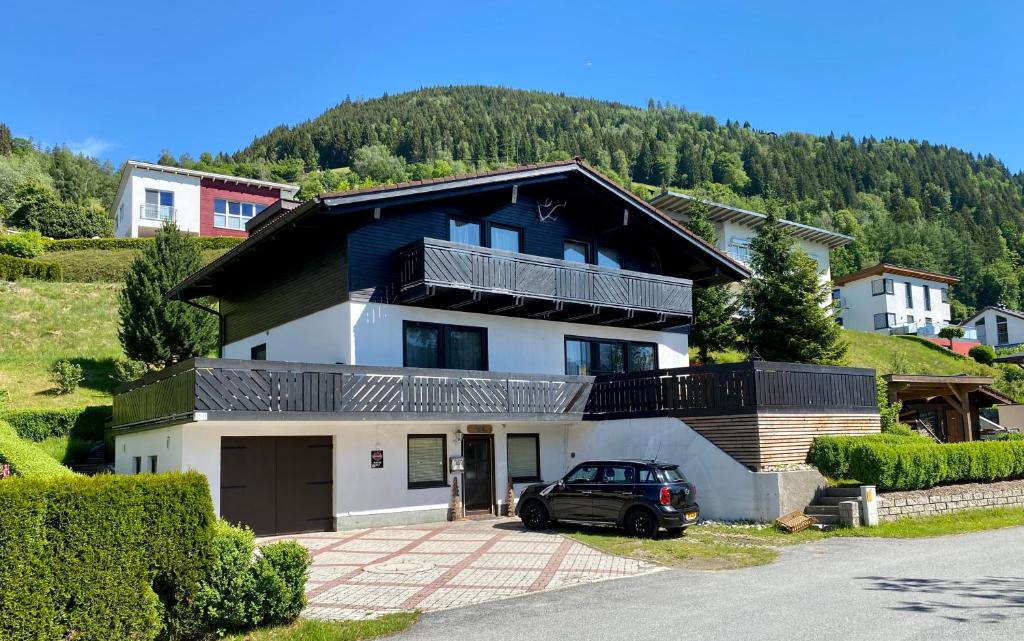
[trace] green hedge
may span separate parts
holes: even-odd
[[[1024,441],[985,441],[950,444],[938,444],[919,437],[895,437],[891,434],[860,437],[827,436],[815,439],[807,459],[827,476],[834,478],[852,478],[866,484],[875,485],[882,490],[907,490],[924,489],[945,484],[973,482],[987,482],[1024,477]]]
[[[62,281],[63,275],[60,265],[23,258],[0,254],[0,281],[13,281],[22,278],[33,278],[50,281]]]
[[[10,478],[0,483],[0,577],[0,639],[103,641],[199,638],[205,633],[204,622],[194,600],[210,563],[214,517],[206,479],[197,473],[159,475],[74,477],[52,480]]]
[[[9,423],[22,438],[34,441],[40,441],[53,436],[74,436],[88,440],[102,440],[105,424],[111,419],[112,408],[108,406],[90,406],[79,408],[42,409],[25,409],[0,411],[0,419]]]
[[[140,249],[94,249],[51,251],[43,255],[41,260],[57,265],[61,268],[63,280],[73,282],[122,282],[134,261],[140,254]],[[202,250],[204,264],[211,262],[228,250],[222,248]]]
[[[152,243],[154,238],[76,238],[74,239],[50,240],[46,244],[45,251],[50,252],[84,250],[122,250],[127,249],[140,250]],[[209,236],[207,237],[196,237],[192,239],[200,249],[229,249],[242,242],[245,238]]]
[[[70,476],[74,474],[70,469],[62,465],[41,448],[32,442],[22,439],[15,430],[7,423],[0,420],[0,464],[6,463],[10,465],[12,473],[19,476],[35,478],[50,478],[66,476]],[[0,531],[6,526],[0,524]]]

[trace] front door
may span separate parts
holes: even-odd
[[[488,511],[492,510],[493,480],[492,435],[467,435],[463,437],[464,474],[465,494],[464,506],[467,511]]]
[[[953,443],[965,441],[962,417],[956,410],[950,409],[946,413],[946,436],[947,442]]]

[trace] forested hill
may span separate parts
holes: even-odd
[[[368,146],[380,145],[411,164],[439,160],[472,168],[531,162],[578,155],[624,182],[705,190],[713,197],[758,207],[760,197],[772,192],[785,202],[787,217],[854,235],[859,242],[832,257],[838,275],[882,259],[922,268],[952,273],[965,279],[957,290],[959,300],[972,307],[998,302],[1017,307],[1021,306],[1021,256],[1024,252],[1024,174],[1012,175],[999,160],[928,142],[758,131],[747,123],[717,121],[714,117],[651,102],[646,109],[616,103],[537,92],[488,87],[460,86],[430,88],[363,101],[346,100],[314,119],[293,127],[281,126],[260,137],[234,157],[235,161],[259,162],[302,158],[306,167],[355,167]]]

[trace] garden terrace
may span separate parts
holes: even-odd
[[[871,369],[757,361],[712,365],[597,377],[586,409],[588,420],[598,420],[666,416],[678,417],[700,434],[745,465],[756,470],[770,465],[804,463],[814,437],[831,434],[868,434],[880,431],[875,371]]]
[[[118,388],[114,393],[112,427],[123,430],[160,423],[200,420],[548,420],[580,420],[592,385],[593,377],[502,373],[481,371],[359,366],[198,358],[175,365]]]

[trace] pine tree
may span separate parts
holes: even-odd
[[[714,362],[713,352],[723,351],[735,347],[737,340],[737,335],[734,317],[736,313],[735,294],[728,285],[714,285],[695,290],[693,296],[694,321],[691,326],[689,338],[690,342],[697,350],[699,360],[702,364]],[[714,226],[707,219],[708,206],[702,201],[695,201],[691,204],[689,220],[686,225],[693,233],[712,244],[716,242]]]
[[[153,243],[147,246],[129,269],[120,295],[119,308],[120,322],[119,337],[126,356],[156,366],[163,366],[197,356],[206,355],[217,347],[218,327],[216,318],[211,314],[178,301],[168,301],[163,296],[169,289],[202,266],[202,257],[197,245],[173,224],[169,222],[158,232]]]
[[[828,306],[822,305],[830,293],[830,283],[821,281],[816,261],[794,247],[792,238],[783,230],[776,216],[778,205],[773,198],[766,207],[768,218],[751,244],[753,277],[744,283],[741,299],[744,317],[741,323],[745,348],[767,360],[823,364],[839,364],[845,359],[847,346]]]

